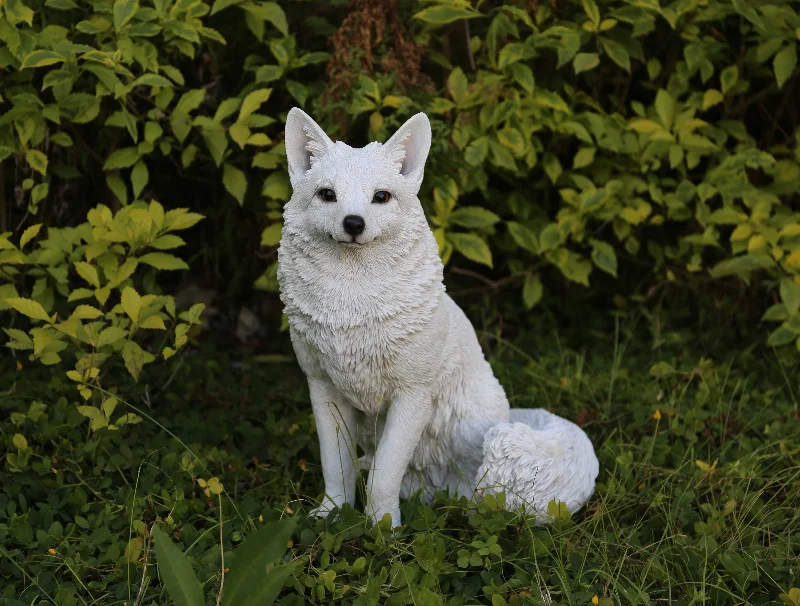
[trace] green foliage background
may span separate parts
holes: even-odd
[[[132,393],[150,402],[150,383],[192,389],[183,348],[199,341],[202,305],[179,307],[178,286],[198,282],[218,291],[217,307],[230,321],[242,305],[264,301],[269,336],[260,360],[282,365],[287,348],[275,279],[282,204],[290,197],[283,140],[285,113],[296,104],[313,116],[333,137],[357,146],[386,138],[411,115],[422,110],[431,118],[434,138],[421,196],[455,292],[482,294],[470,311],[478,326],[494,333],[498,353],[521,349],[501,340],[528,338],[538,316],[587,338],[604,310],[646,320],[660,358],[672,346],[676,359],[653,366],[668,421],[670,434],[643,439],[654,412],[631,403],[623,437],[608,438],[602,465],[618,469],[601,483],[602,505],[617,504],[616,516],[597,506],[592,523],[519,539],[518,522],[495,503],[448,521],[423,508],[409,512],[420,542],[412,549],[413,577],[398,578],[408,553],[390,549],[380,527],[340,539],[357,517],[335,531],[311,523],[295,532],[309,548],[286,587],[314,603],[372,604],[393,594],[394,603],[457,603],[468,594],[495,604],[536,602],[542,593],[519,588],[561,585],[559,603],[584,603],[591,598],[644,603],[672,582],[682,603],[777,600],[797,571],[797,545],[781,542],[797,525],[796,437],[781,424],[763,432],[746,423],[735,457],[754,457],[768,436],[784,459],[733,465],[722,479],[707,450],[690,467],[678,489],[692,493],[683,502],[663,468],[686,471],[685,449],[700,444],[704,424],[713,448],[726,441],[725,400],[734,396],[705,361],[686,362],[686,325],[705,346],[777,353],[791,370],[800,344],[800,155],[797,52],[800,29],[797,3],[786,0],[448,0],[258,1],[244,0],[0,0],[0,318],[11,348],[0,356],[10,389],[3,398],[12,415],[2,423],[6,474],[32,482],[30,494],[46,500],[39,477],[53,469],[58,482],[65,483],[58,461],[132,473],[151,439],[131,448],[150,414],[131,403]],[[54,594],[56,604],[86,603],[94,591],[132,604],[131,588],[150,587],[147,562],[154,518],[204,547],[203,507],[224,492],[216,476],[192,471],[204,459],[221,474],[239,455],[187,448],[164,455],[163,468],[188,476],[169,488],[150,477],[146,490],[172,513],[111,493],[113,482],[91,489],[106,495],[107,536],[72,548],[56,584],[33,565],[4,566],[6,602]],[[661,512],[636,547],[656,544],[658,523],[678,536],[691,525],[692,556],[683,561],[680,539],[652,552],[664,564],[621,583],[612,563],[627,557],[610,546],[614,535],[641,521],[651,505]],[[16,539],[7,563],[27,549],[62,548],[63,522],[31,509],[22,491],[1,497],[0,536]],[[556,358],[580,386],[560,404],[609,422],[618,361],[596,373],[609,383],[608,394],[585,384],[558,347],[539,353]],[[90,537],[85,476],[72,469],[76,496],[50,506],[75,516],[69,531]],[[760,423],[796,422],[797,402],[773,407],[770,388],[759,388]],[[219,545],[212,542],[196,567],[211,604],[217,587]],[[230,546],[257,526],[257,500],[237,503],[245,512],[220,541]],[[730,551],[759,544],[759,531],[775,537],[768,560],[743,559]],[[274,458],[308,456],[309,420],[294,413],[302,440]],[[277,476],[269,503],[289,502],[296,470]],[[762,496],[793,514],[761,527]],[[601,549],[598,569],[574,561],[576,550]],[[712,568],[719,577],[680,577],[674,568]],[[639,484],[658,491],[651,504],[631,496]],[[778,500],[769,473],[795,492]],[[123,544],[108,538],[122,531],[128,515],[130,539]],[[653,475],[633,473],[634,460],[645,460]],[[631,368],[649,368],[655,360],[639,354]],[[549,553],[550,573],[530,567]],[[732,524],[740,530],[735,541],[720,538]],[[702,378],[697,394],[679,385]],[[92,544],[103,545],[104,556],[87,556]],[[366,566],[381,580],[360,582]],[[743,477],[758,483],[753,494],[742,488]],[[501,557],[517,549],[518,567]],[[800,604],[800,594],[785,593],[784,602]],[[497,362],[530,370],[530,362]]]

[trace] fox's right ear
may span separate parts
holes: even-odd
[[[327,153],[334,144],[314,120],[299,108],[295,107],[288,112],[285,129],[285,144],[289,168],[290,180],[293,186],[313,165]]]

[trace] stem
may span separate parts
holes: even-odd
[[[5,161],[0,161],[0,233],[4,233],[7,229],[7,202],[5,194]]]
[[[219,527],[221,563],[221,575],[219,591],[216,602],[216,606],[220,606],[220,604],[223,592],[225,573],[224,548],[223,539],[223,522],[222,503],[221,494],[218,494],[220,526]]]

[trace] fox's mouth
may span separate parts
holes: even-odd
[[[367,242],[357,242],[355,235],[352,240],[340,240],[331,234],[329,234],[331,239],[338,243],[348,247],[354,248],[364,246]]]

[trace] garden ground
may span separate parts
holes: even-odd
[[[404,530],[393,540],[381,526],[372,528],[356,510],[346,508],[336,522],[308,520],[304,515],[322,488],[317,443],[304,380],[285,342],[281,353],[260,357],[226,348],[211,335],[185,354],[170,373],[132,388],[127,399],[144,421],[115,430],[90,431],[88,420],[76,411],[78,396],[70,382],[26,361],[2,365],[2,385],[15,385],[0,398],[6,459],[0,478],[0,604],[171,604],[159,580],[149,532],[157,521],[188,556],[203,585],[208,605],[217,603],[223,542],[226,568],[235,565],[236,548],[254,529],[281,516],[300,516],[287,556],[296,566],[283,591],[282,604],[688,604],[799,604],[800,560],[800,418],[794,369],[780,365],[770,351],[759,353],[718,341],[709,358],[710,340],[692,331],[654,333],[646,317],[631,313],[606,324],[554,332],[544,320],[509,343],[486,331],[479,335],[514,407],[545,407],[579,423],[594,441],[602,467],[596,494],[584,510],[545,528],[534,527],[490,497],[477,506],[442,496],[430,505],[403,502]]]

